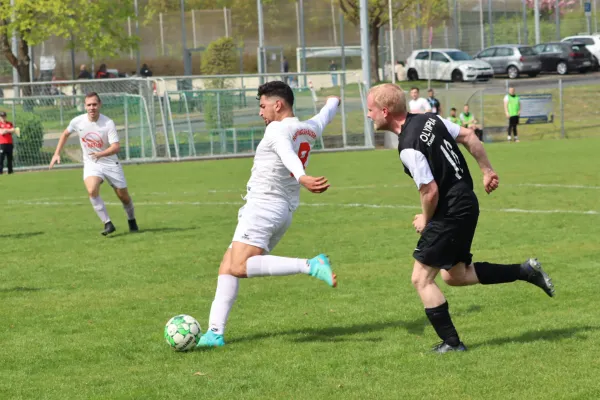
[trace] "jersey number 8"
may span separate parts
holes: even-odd
[[[306,168],[306,166],[311,148],[310,144],[307,142],[302,142],[299,147],[298,156],[301,162],[304,169]],[[292,174],[290,174],[291,177],[295,176]]]

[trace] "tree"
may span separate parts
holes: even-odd
[[[69,44],[76,49],[85,51],[92,57],[113,56],[124,50],[137,46],[138,37],[129,38],[125,28],[128,16],[135,18],[132,1],[126,0],[98,1],[82,0],[15,0],[15,4],[12,8],[9,0],[0,0],[0,37],[0,50],[7,60],[18,72],[21,82],[30,82],[28,48],[43,42],[52,36],[73,39]],[[16,55],[12,52],[10,42],[14,30],[18,35],[18,50]],[[26,86],[23,95],[30,95],[30,87]]]
[[[543,17],[548,16],[554,13],[554,9],[556,8],[556,4],[555,0],[539,0],[540,15]],[[562,15],[567,11],[572,10],[576,2],[575,0],[561,0],[558,5],[560,11]],[[535,5],[534,0],[526,0],[527,5],[529,9],[534,9]]]
[[[448,9],[447,0],[430,0],[426,1],[410,0],[392,0],[392,19],[396,22],[401,14],[403,27],[420,25],[433,26],[435,22],[442,21],[448,17]],[[378,55],[380,28],[389,23],[389,0],[368,0],[368,14],[370,58],[372,74],[372,82],[379,82],[378,72],[379,66]],[[359,0],[338,0],[339,5],[346,18],[357,27],[360,26],[360,11]],[[420,3],[420,17],[415,13],[416,5]]]

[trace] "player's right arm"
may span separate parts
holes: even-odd
[[[269,137],[271,141],[271,146],[280,158],[285,167],[290,171],[299,184],[300,184],[313,193],[321,193],[327,190],[330,185],[325,177],[314,177],[306,175],[304,169],[302,162],[294,150],[291,138],[282,132],[278,132],[275,124],[271,123],[267,128],[265,134],[265,138]]]
[[[49,168],[51,170],[56,163],[60,164],[61,162],[60,154],[70,134],[74,131],[73,120],[69,125],[63,132],[60,137],[54,154],[51,160]]]
[[[315,124],[317,133],[320,136],[327,125],[332,121],[336,114],[338,108],[341,102],[340,98],[336,96],[329,96],[326,101],[325,106],[321,109],[319,113],[310,119],[309,122]]]
[[[504,104],[504,109],[506,117],[509,118],[510,116],[508,110],[508,96],[507,94],[504,98],[503,102]]]

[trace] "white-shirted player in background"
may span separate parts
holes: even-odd
[[[238,223],[231,245],[224,255],[220,265],[217,289],[210,313],[208,331],[201,337],[198,347],[219,347],[225,344],[223,335],[228,316],[237,296],[239,278],[307,274],[324,281],[332,287],[336,286],[336,277],[333,273],[328,257],[322,254],[310,259],[291,258],[267,255],[281,239],[291,223],[293,212],[298,208],[301,185],[314,193],[323,193],[330,185],[325,177],[313,177],[305,174],[304,169],[308,163],[312,146],[321,136],[325,127],[335,116],[339,103],[339,98],[329,98],[319,114],[307,121],[300,121],[293,113],[294,96],[291,88],[282,81],[273,81],[260,86],[257,97],[260,103],[260,114],[267,126],[264,136],[257,148],[250,177],[247,186],[246,204],[239,210]]]
[[[115,231],[115,227],[108,215],[105,204],[99,194],[100,186],[104,180],[108,181],[121,201],[127,215],[130,232],[137,232],[138,228],[135,217],[133,203],[127,189],[127,185],[122,167],[119,163],[118,154],[120,147],[119,140],[115,124],[111,119],[100,113],[101,101],[98,93],[92,92],[85,96],[85,106],[87,113],[73,119],[61,136],[50,164],[50,168],[61,161],[60,154],[70,134],[74,132],[78,134],[83,154],[84,172],[83,180],[92,205],[98,216],[105,225],[104,231],[100,232],[105,236]]]

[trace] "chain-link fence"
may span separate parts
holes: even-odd
[[[326,129],[322,140],[317,143],[316,150],[328,150],[355,147],[373,147],[370,132],[365,130],[365,114],[357,84],[358,74],[342,72],[321,72],[311,74],[200,76],[146,79],[138,78],[66,81],[0,86],[6,95],[0,103],[0,110],[6,112],[9,120],[20,129],[21,135],[15,138],[16,168],[41,168],[47,165],[62,133],[72,118],[84,113],[84,94],[94,91],[102,98],[102,113],[114,120],[120,137],[121,147],[120,157],[125,161],[146,162],[156,160],[171,160],[195,157],[225,157],[233,155],[252,155],[264,133],[264,123],[258,115],[257,87],[263,82],[283,79],[293,87],[295,95],[294,111],[299,118],[306,119],[316,114],[328,95],[337,95],[343,99],[339,115]],[[80,164],[82,156],[77,135],[71,135],[65,149],[63,164]]]
[[[431,47],[458,48],[472,55],[491,44],[534,44],[536,40],[532,1],[516,0],[448,0],[447,17],[433,24]],[[208,10],[186,10],[184,17],[187,48],[192,49],[192,74],[201,74],[200,61],[203,50],[214,40],[224,36],[232,36],[240,45],[240,59],[237,68],[246,73],[257,72],[258,22],[255,2],[243,8]],[[140,25],[140,54],[142,63],[147,63],[156,76],[183,74],[182,26],[180,12],[158,13]],[[301,46],[299,2],[283,2],[277,7],[264,7],[264,32],[266,59],[266,72],[280,72],[282,56],[286,56],[290,63],[290,71],[296,71],[296,49]],[[360,44],[360,29],[347,19],[340,18],[341,11],[336,0],[304,0],[304,34],[306,47],[327,46],[355,46]],[[72,55],[68,49],[69,41],[61,38],[51,38],[32,48],[34,63],[39,68],[41,56],[55,56],[57,64],[54,74],[61,79],[75,79],[80,64],[86,64],[94,72],[103,63],[122,74],[131,74],[136,68],[136,50],[132,49],[113,59],[92,60],[85,53],[76,52]],[[584,13],[584,1],[576,0],[562,7],[558,27],[553,9],[542,8],[540,15],[540,41],[545,42],[580,33],[598,31],[597,0],[591,0],[592,10],[589,19]],[[429,47],[429,29],[427,25],[408,26],[406,15],[418,15],[418,9],[411,9],[394,22],[394,52],[396,60],[405,60],[413,50]],[[389,31],[385,23],[379,29],[379,43],[382,48],[382,61],[390,60]],[[330,59],[310,58],[306,61],[308,71],[326,70]],[[0,63],[0,77],[10,79],[12,70],[3,57]],[[348,57],[346,69],[360,68],[360,57]],[[134,21],[130,20],[123,28],[124,34],[135,34]],[[38,77],[40,72],[36,69],[33,74]]]

